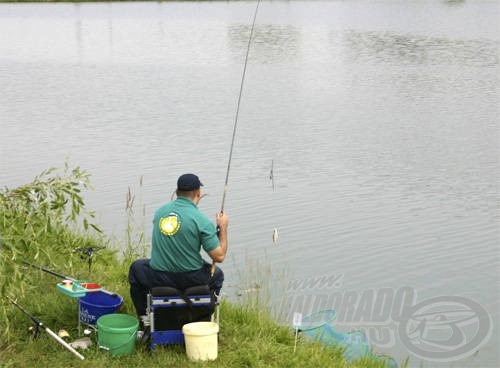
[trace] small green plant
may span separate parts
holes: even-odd
[[[67,162],[61,174],[55,167],[44,171],[30,183],[13,189],[5,188],[0,191],[0,289],[2,295],[23,295],[32,285],[26,281],[26,273],[20,265],[24,260],[53,264],[66,263],[65,268],[71,269],[75,257],[74,248],[95,246],[98,241],[95,236],[90,236],[91,229],[96,236],[102,233],[99,227],[91,222],[94,217],[93,213],[85,209],[82,193],[83,190],[92,189],[89,179],[90,175],[78,167],[70,169]],[[7,314],[2,310],[6,304],[4,297],[0,303],[0,317],[4,323]],[[85,232],[86,236],[81,236],[80,232]]]

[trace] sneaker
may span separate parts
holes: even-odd
[[[138,332],[137,330],[136,339],[137,341],[141,341],[144,336],[144,331],[140,330]]]

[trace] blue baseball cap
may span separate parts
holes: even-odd
[[[184,174],[179,177],[177,183],[177,189],[181,191],[191,191],[199,189],[199,188],[204,185],[200,181],[198,176],[194,174],[188,173],[189,174]]]

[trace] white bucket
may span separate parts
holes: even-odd
[[[214,360],[217,358],[218,346],[218,335],[219,327],[217,323],[211,322],[194,322],[183,325],[182,331],[184,335],[187,356],[191,360],[199,360],[203,361],[208,360]]]

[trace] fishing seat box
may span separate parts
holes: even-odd
[[[184,344],[184,336],[182,332],[183,325],[192,322],[207,321],[211,320],[215,305],[215,297],[207,285],[201,285],[192,287],[182,291],[172,287],[157,287],[153,288],[148,296],[148,304],[150,316],[150,348],[153,349],[156,345],[179,344]]]

